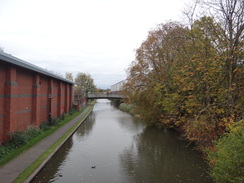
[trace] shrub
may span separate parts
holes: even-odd
[[[239,183],[244,182],[244,120],[241,121],[236,123],[230,128],[230,132],[215,142],[215,150],[213,151],[209,151],[207,152],[210,163],[211,163],[210,168],[210,174],[217,183]]]
[[[26,135],[27,135],[29,140],[39,135],[40,133],[40,128],[35,126],[31,126],[25,130],[24,133],[26,133]]]
[[[15,131],[17,132],[10,132],[9,135],[11,139],[11,144],[13,144],[16,148],[19,147],[27,142],[28,138],[26,133],[25,135],[25,133],[20,131]]]
[[[41,129],[46,130],[50,128],[51,126],[55,126],[63,120],[61,119],[62,117],[63,119],[62,115],[61,118],[57,118],[55,118],[51,120],[51,124],[47,119],[45,122],[41,123],[40,128]]]
[[[69,111],[69,115],[73,115],[77,110],[74,109],[76,108],[71,108]]]
[[[68,118],[70,115],[69,113],[65,113],[64,115],[64,119]]]
[[[41,129],[46,130],[50,128],[49,121],[47,119],[45,122],[41,123],[40,128]]]
[[[7,144],[3,146],[0,146],[0,161],[2,159],[7,155],[14,149],[12,145],[11,144]]]
[[[122,103],[121,105],[120,103],[119,109],[125,112],[132,114],[134,114],[134,110],[133,112],[134,106],[131,104]]]
[[[60,118],[56,118],[52,120],[51,125],[55,126],[56,125],[62,121]]]
[[[40,129],[36,127],[30,126],[32,127],[30,127],[23,131],[18,131],[9,133],[11,140],[10,142],[2,146],[0,146],[0,160],[4,158],[5,158],[6,155],[10,154],[13,150],[18,148],[27,143],[33,138],[39,135],[40,133]]]
[[[23,131],[10,132],[9,134],[11,139],[10,143],[14,145],[16,148],[22,146],[22,145],[27,143],[30,140],[35,137],[40,133],[40,129],[36,127],[32,127],[34,126],[30,127]]]

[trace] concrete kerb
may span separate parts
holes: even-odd
[[[42,163],[41,164],[28,178],[28,179],[25,180],[25,183],[29,183],[36,175],[46,164],[54,155],[67,140],[71,137],[80,126],[86,119],[92,111],[94,106],[94,104],[90,105],[88,105],[87,109],[85,110],[87,110],[85,114],[86,115],[82,117],[78,122],[74,124],[71,128],[75,126],[76,126],[74,130],[68,134],[68,135],[58,146]],[[63,136],[58,139],[58,140],[63,137]],[[66,134],[68,132],[67,130]]]

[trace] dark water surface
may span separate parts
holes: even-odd
[[[179,140],[175,133],[162,129],[158,129],[154,127],[150,127],[140,120],[120,111],[111,105],[110,100],[98,100],[93,111],[87,119],[67,142],[62,147],[39,173],[32,182],[36,182],[85,183],[111,183],[115,182],[122,183],[152,183],[156,182],[161,183],[175,183],[180,182],[185,183],[189,182],[200,183],[210,183],[212,182],[207,173],[207,166],[192,146],[188,146],[188,142]]]

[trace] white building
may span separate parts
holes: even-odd
[[[111,93],[115,93],[119,92],[123,90],[123,85],[125,84],[126,80],[123,80],[111,86]]]

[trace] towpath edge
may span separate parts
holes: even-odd
[[[65,142],[77,129],[84,121],[89,115],[93,109],[94,105],[95,104],[89,104],[91,105],[87,105],[86,109],[79,115],[64,125],[59,128],[53,133],[32,147],[25,151],[15,158],[0,168],[0,181],[5,183],[9,183],[14,182],[15,179],[39,158],[45,152],[59,140],[65,135],[67,135],[65,139],[60,142],[53,152],[52,151],[49,155],[34,172],[30,175],[28,179],[23,182],[28,182],[32,180],[33,178],[48,161],[55,153]],[[71,133],[69,131],[72,129]]]

